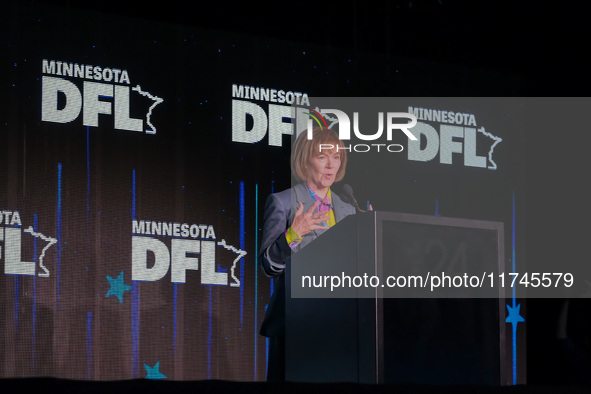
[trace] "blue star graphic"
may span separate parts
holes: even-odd
[[[132,287],[124,283],[124,273],[125,272],[121,271],[118,277],[115,279],[110,276],[106,276],[107,280],[108,280],[111,287],[106,294],[105,297],[116,296],[121,304],[123,303],[123,296],[124,292],[132,289]]]
[[[151,379],[155,380],[164,379],[167,377],[159,371],[159,362],[160,364],[159,360],[154,366],[155,367],[151,367],[146,364],[144,364],[144,368],[145,368],[147,374],[145,378],[147,379]]]
[[[506,320],[507,323],[511,323],[515,326],[520,322],[525,322],[525,319],[521,316],[520,315],[520,304],[519,304],[514,307],[507,305],[508,312],[509,314]]]

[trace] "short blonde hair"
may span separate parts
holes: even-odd
[[[344,178],[347,161],[347,154],[345,149],[337,149],[337,146],[343,148],[344,144],[339,138],[337,133],[332,130],[315,127],[312,131],[312,139],[307,138],[308,134],[307,130],[300,134],[295,143],[292,151],[290,163],[292,174],[299,180],[304,182],[308,181],[308,171],[307,166],[311,158],[319,155],[323,153],[328,153],[333,154],[336,150],[340,155],[341,165],[335,177],[335,183]],[[333,145],[333,149],[320,149],[321,144]]]

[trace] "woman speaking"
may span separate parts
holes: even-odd
[[[259,262],[267,276],[278,278],[262,324],[260,334],[270,338],[270,342],[267,381],[283,381],[285,376],[285,285],[284,272],[286,263],[292,252],[296,252],[307,245],[332,226],[347,216],[355,213],[355,207],[341,200],[331,189],[332,184],[343,179],[347,161],[346,150],[336,149],[345,146],[335,131],[317,128],[312,130],[312,138],[308,140],[308,133],[304,132],[298,137],[291,154],[291,165],[292,175],[302,182],[287,190],[268,196],[265,207],[262,244],[259,256]]]

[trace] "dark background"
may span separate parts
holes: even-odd
[[[342,2],[325,4],[283,3],[255,6],[251,3],[201,3],[190,6],[180,2],[168,2],[131,8],[121,4],[96,5],[67,1],[41,2],[76,10],[80,9],[250,34],[349,50],[356,54],[369,53],[419,60],[425,65],[425,83],[412,85],[397,79],[396,96],[588,96],[586,52],[588,32],[584,11],[570,2],[455,2],[443,1]],[[559,262],[564,259],[586,261],[589,232],[588,142],[588,124],[584,113],[570,114],[560,122],[548,119],[539,135],[528,136],[527,165],[527,245],[528,262],[540,259]],[[558,300],[529,300],[528,305],[528,381],[535,383],[558,383],[580,379],[577,366],[583,366],[585,361],[579,358],[571,367],[562,357],[560,345],[555,342],[555,321],[562,302]],[[587,302],[577,301],[571,311],[571,333],[582,349],[587,349]],[[473,84],[466,70],[491,73],[490,83]],[[393,95],[384,87],[376,86],[373,95]],[[498,84],[498,74],[505,75],[515,84]],[[348,94],[353,95],[363,90],[354,86]],[[388,64],[375,65],[388,70]]]

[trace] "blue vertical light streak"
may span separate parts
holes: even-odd
[[[245,202],[244,187],[244,183],[245,182],[241,181],[239,191],[239,235],[240,249],[245,251]],[[244,258],[240,258],[240,284],[241,282],[240,291],[240,326],[242,329],[243,323],[243,317],[244,295]]]
[[[90,233],[89,229],[90,207],[90,126],[87,126],[86,139],[86,174],[87,178],[86,187],[86,215],[85,219],[86,239],[86,253],[89,253],[90,249]],[[88,272],[88,267],[86,267],[86,268]]]
[[[515,253],[516,247],[516,215],[515,200],[515,196],[513,193],[512,200],[512,272],[516,272],[516,251]],[[512,306],[515,307],[516,305],[516,288],[512,286]]]
[[[512,305],[506,304],[509,314],[505,321],[512,324],[512,359],[513,385],[517,384],[517,327],[519,322],[525,322],[525,319],[520,314],[520,309],[521,305],[516,303],[516,298],[515,287],[512,287]],[[515,197],[513,194],[513,208],[512,231],[512,271],[516,273],[516,228],[515,201]]]
[[[265,368],[266,366],[265,372],[269,371],[268,370],[268,366],[269,352],[270,341],[268,337],[266,337],[265,340],[265,344],[266,348],[265,353],[266,353],[266,357]]]
[[[87,126],[86,135],[86,174],[87,178],[86,189],[86,231],[87,251],[88,253],[90,240],[89,227],[90,203],[90,126]],[[86,332],[86,346],[87,368],[87,379],[91,379],[92,375],[92,312],[88,311],[87,313]]]
[[[258,334],[258,265],[257,263],[258,259],[256,258],[257,254],[258,246],[258,184],[255,184],[255,233],[254,231],[255,239],[255,249],[254,247],[255,255],[255,281],[254,312],[255,310],[254,317],[254,381],[257,377],[257,356]]]
[[[32,365],[35,366],[36,352],[36,308],[37,304],[36,281],[37,276],[35,275],[33,278],[32,315],[32,350],[31,354],[32,358]],[[34,236],[33,245],[33,260],[36,264],[37,260],[37,242],[38,238]],[[38,214],[34,214],[33,228],[36,233],[38,230]]]
[[[512,265],[512,272],[516,272],[516,231],[515,196],[513,192],[512,199]],[[517,343],[516,336],[517,326],[517,322],[512,324],[512,349],[513,371],[513,385],[517,385]],[[512,289],[512,305],[514,309],[516,306],[516,290],[514,286]]]
[[[87,368],[87,379],[91,379],[92,375],[92,312],[88,311],[87,313],[86,332],[86,346]]]
[[[59,311],[60,303],[60,279],[61,263],[62,241],[61,233],[62,229],[62,163],[58,163],[57,196],[57,235],[56,237],[58,241],[57,243],[56,272],[56,284],[57,308]]]
[[[512,305],[507,304],[508,315],[505,321],[512,324],[512,365],[513,385],[517,384],[517,327],[520,322],[525,322],[525,319],[520,314],[520,309],[521,305],[516,303],[516,298],[515,287],[512,286]],[[513,207],[512,230],[512,271],[516,273],[516,226],[515,203],[515,197],[513,193]]]
[[[139,350],[139,283],[132,280],[132,305],[131,309],[132,331],[132,374],[133,378],[139,378],[138,370]],[[136,172],[134,168],[132,171],[132,213],[131,211],[132,220],[136,220]]]
[[[270,296],[272,296],[274,288],[274,280],[271,276],[270,281]],[[274,186],[272,181],[271,190],[271,194],[275,193],[274,192]]]
[[[269,351],[270,345],[270,341],[268,337],[266,339],[266,356],[265,354],[266,359],[265,363],[266,367],[266,372],[268,371]],[[272,297],[274,288],[274,279],[270,277],[270,298]],[[275,193],[274,192],[274,186],[272,181],[271,190],[271,194]],[[268,308],[268,303],[267,306]],[[266,312],[266,307],[265,310]]]

